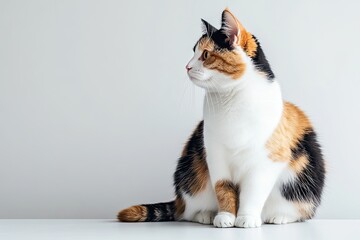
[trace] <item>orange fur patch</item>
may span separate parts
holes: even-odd
[[[246,32],[242,38],[245,38],[244,43],[244,45],[242,47],[249,57],[254,57],[256,53],[258,45],[253,37],[251,33]]]
[[[290,168],[294,170],[297,174],[301,173],[307,166],[309,164],[309,160],[307,156],[306,155],[302,155],[296,159],[293,159],[290,163]]]
[[[242,60],[240,55],[233,51],[224,50],[220,51],[214,50],[214,42],[209,38],[203,38],[199,43],[199,47],[200,51],[208,50],[210,55],[203,63],[204,67],[215,70],[230,76],[231,78],[236,79],[240,78],[243,74],[245,70],[246,66]]]
[[[206,186],[206,185],[209,180],[209,173],[205,158],[204,160],[197,156],[194,156],[192,167],[193,168],[195,173],[196,173],[194,180],[192,183],[190,190],[193,193],[191,194],[195,194],[202,191]]]
[[[229,181],[225,180],[223,180],[216,182],[215,189],[215,191],[219,206],[219,211],[229,212],[235,215],[236,215],[238,207],[238,188],[234,184]]]
[[[306,202],[296,202],[295,205],[299,212],[302,220],[311,219],[314,215],[316,207],[315,208],[314,204]]]
[[[117,216],[119,221],[126,222],[138,222],[145,221],[147,217],[147,208],[143,206],[137,205],[139,206],[133,206],[123,210],[119,212],[118,216]]]
[[[237,79],[241,77],[245,71],[246,67],[246,65],[241,59],[240,54],[239,56],[236,52],[230,51],[223,51],[219,52],[215,51],[210,53],[210,57],[207,58],[203,63],[205,67],[210,69],[214,69],[229,76],[234,79]]]
[[[185,203],[183,199],[179,197],[178,196],[175,200],[175,218],[178,219],[179,219],[185,210]]]
[[[307,130],[312,128],[311,124],[309,120],[303,112],[297,107],[289,102],[285,102],[282,116],[280,121],[277,127],[272,135],[268,141],[266,146],[269,151],[269,157],[274,161],[286,161],[288,162],[292,160],[292,153],[291,149],[295,148]],[[299,168],[300,164],[293,164],[292,167]],[[298,158],[303,161],[301,163],[306,163],[303,158]]]
[[[201,51],[202,51],[206,50],[210,52],[214,51],[215,47],[215,45],[212,39],[211,39],[207,37],[203,38],[199,41],[198,46]]]

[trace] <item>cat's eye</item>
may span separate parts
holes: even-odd
[[[209,53],[207,50],[204,50],[202,54],[202,59],[205,60],[208,58],[210,54]]]

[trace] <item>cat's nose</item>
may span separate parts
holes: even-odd
[[[189,71],[193,68],[188,65],[186,65],[187,72],[188,71]]]

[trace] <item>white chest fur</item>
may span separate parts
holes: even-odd
[[[248,83],[240,89],[227,92],[207,92],[205,96],[204,107],[204,120],[205,126],[204,130],[205,142],[214,141],[222,145],[229,150],[239,151],[255,147],[263,147],[269,138],[279,122],[282,113],[283,105],[280,88],[277,82],[268,82],[262,78]]]

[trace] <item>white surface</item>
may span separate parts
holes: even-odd
[[[328,162],[329,174],[325,196],[318,218],[360,218],[360,192],[354,188],[359,181],[359,156],[360,116],[358,104],[360,100],[359,58],[360,54],[360,0],[341,1],[315,0],[294,1],[272,0],[245,1],[193,0],[137,0],[125,1],[105,0],[99,1],[77,0],[0,0],[0,218],[114,218],[118,210],[133,204],[165,201],[173,198],[172,177],[177,159],[188,136],[201,117],[202,91],[192,86],[186,75],[185,66],[193,54],[192,49],[201,32],[200,17],[219,27],[221,11],[228,5],[248,30],[257,36],[282,86],[284,97],[296,103],[310,115],[319,134]]]
[[[155,240],[169,239],[173,240],[196,239],[200,240],[204,239],[209,240],[214,239],[239,240],[259,240],[257,239],[272,240],[288,239],[295,240],[324,240],[341,239],[352,240],[359,239],[360,233],[360,220],[314,220],[303,223],[298,223],[283,225],[264,225],[260,228],[252,229],[245,229],[235,228],[221,229],[208,225],[203,225],[195,223],[182,222],[154,223],[121,223],[109,220],[0,220],[0,239],[9,240],[89,240],[97,239],[102,240],[144,239]]]

